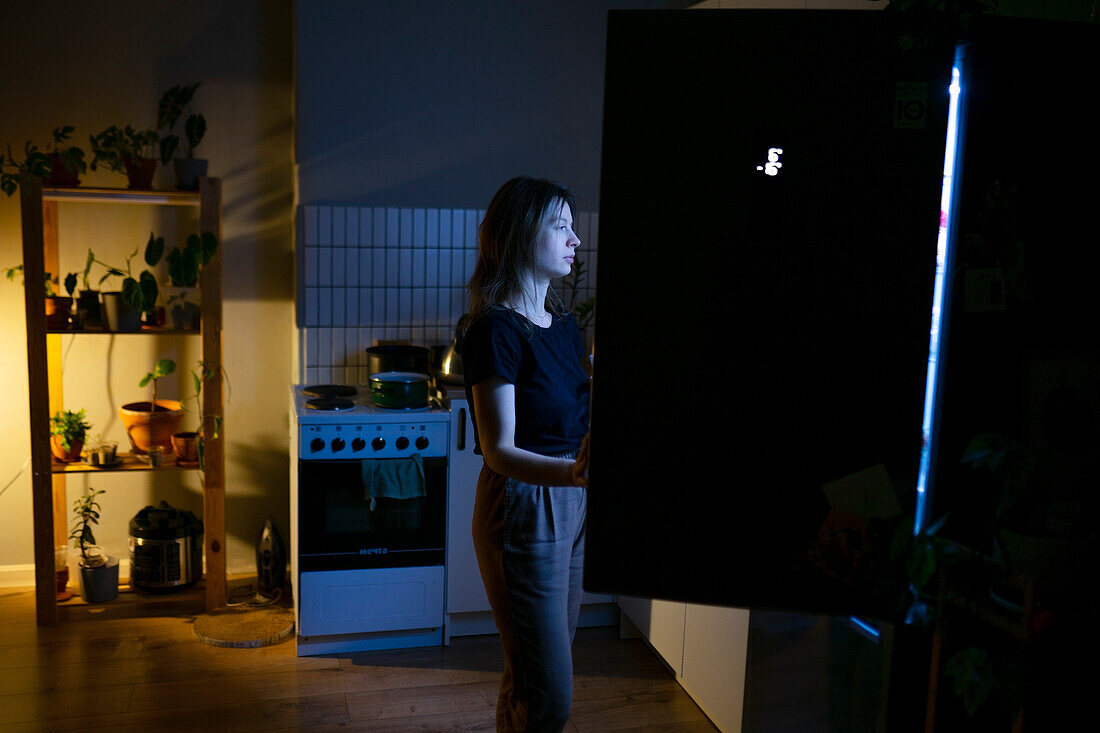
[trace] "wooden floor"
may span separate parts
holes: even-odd
[[[459,637],[448,647],[297,658],[293,640],[258,649],[220,648],[201,643],[192,634],[196,603],[170,596],[151,599],[130,593],[99,607],[70,602],[61,606],[62,624],[55,628],[38,628],[35,623],[33,589],[0,589],[0,731],[97,731],[190,730],[213,731],[303,730],[435,731],[491,731],[502,657],[497,636]],[[717,730],[640,639],[620,640],[615,627],[579,630],[575,645],[575,689],[573,715],[566,730],[581,733],[614,731],[713,732]]]

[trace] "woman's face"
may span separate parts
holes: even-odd
[[[575,250],[581,242],[573,230],[573,218],[569,206],[559,200],[551,205],[544,216],[535,243],[535,275],[539,278],[551,279],[563,277],[569,274],[574,260]]]

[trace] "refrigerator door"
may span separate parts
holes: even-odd
[[[597,286],[599,301],[593,403],[586,588],[702,603],[885,615],[879,583],[892,581],[857,561],[877,532],[895,530],[911,513],[921,448],[921,427],[953,43],[925,35],[914,47],[892,14],[872,12],[697,11],[612,11],[609,16]]]

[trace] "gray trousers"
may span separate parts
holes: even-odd
[[[497,704],[497,732],[561,733],[571,712],[573,675],[572,646],[580,608],[585,529],[586,491],[580,487],[548,487],[526,484],[497,474],[484,466],[478,481],[472,529],[480,570],[505,654],[504,672]]]

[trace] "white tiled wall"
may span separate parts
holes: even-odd
[[[465,286],[477,260],[477,228],[485,211],[476,210],[385,207],[317,206],[303,206],[299,220],[297,315],[300,338],[301,380],[306,383],[366,383],[366,349],[380,340],[399,340],[423,346],[449,343],[466,304]],[[597,214],[578,212],[575,229],[582,242],[578,257],[587,265],[579,300],[593,297],[595,282]]]

